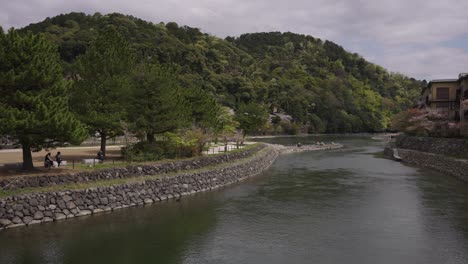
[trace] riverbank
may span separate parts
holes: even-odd
[[[452,139],[404,136],[402,135],[388,142],[384,150],[384,155],[386,158],[393,159],[396,157],[402,161],[402,162],[421,167],[432,169],[457,178],[468,183],[468,159],[466,159],[467,151],[468,140],[462,139]]]
[[[129,207],[138,206],[174,199],[178,199],[187,195],[211,190],[240,181],[258,174],[267,169],[285,149],[280,145],[260,144],[253,148],[237,152],[237,157],[232,153],[218,156],[206,157],[204,163],[199,160],[183,161],[179,165],[174,162],[159,166],[174,170],[164,173],[155,173],[157,169],[153,166],[125,168],[119,168],[128,173],[124,175],[114,169],[100,171],[96,176],[103,177],[94,181],[82,176],[74,178],[85,181],[60,184],[49,182],[45,185],[32,188],[17,184],[11,191],[16,194],[9,195],[0,199],[0,230],[17,227],[62,220],[116,210]],[[329,143],[311,148],[304,146],[303,151],[323,150],[331,148]],[[187,162],[191,163],[191,168],[184,167]],[[28,176],[25,180],[32,182]],[[175,168],[186,169],[182,171]],[[58,175],[57,179],[63,178]],[[73,177],[77,175],[69,175]]]
[[[275,145],[274,145],[281,154],[297,153],[302,152],[312,151],[323,150],[330,150],[342,148],[343,146],[342,144],[338,144],[333,142],[329,143],[318,142],[317,144],[311,145],[303,145],[299,146],[297,145],[293,146]]]

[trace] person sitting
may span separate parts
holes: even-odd
[[[57,165],[59,168],[62,162],[62,159],[61,152],[57,152],[56,156],[55,157],[56,163],[57,161]]]
[[[104,156],[102,151],[100,150],[97,154],[96,158],[95,159],[99,160],[100,163],[103,163],[104,159]]]
[[[46,168],[50,168],[53,167],[53,161],[51,157],[51,153],[49,153],[51,152],[47,153],[46,157],[45,155],[44,165]]]

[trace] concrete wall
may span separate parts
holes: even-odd
[[[256,153],[249,155],[249,159],[238,161],[227,167],[214,169],[209,171],[187,173],[172,177],[134,182],[127,184],[77,190],[71,190],[59,192],[51,192],[13,196],[0,199],[0,230],[8,228],[55,221],[120,209],[128,207],[153,203],[213,189],[245,179],[261,172],[270,166],[279,155],[278,150],[271,146],[256,149]]]

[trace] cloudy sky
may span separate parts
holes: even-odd
[[[448,78],[456,78],[460,72],[468,72],[468,0],[462,0],[129,0],[0,0],[0,25],[4,28],[25,26],[59,14],[73,11],[89,13],[99,12],[103,13],[118,12],[131,15],[154,22],[165,22],[174,21],[181,25],[187,25],[200,28],[205,32],[221,37],[229,36],[237,36],[243,33],[270,31],[288,31],[305,34],[333,41],[343,46],[346,50],[359,53],[367,60],[381,65],[394,72],[400,72],[419,79]]]

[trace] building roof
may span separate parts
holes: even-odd
[[[427,88],[432,87],[430,86],[434,83],[456,83],[460,80],[458,79],[434,79],[436,80],[432,80],[427,84]]]
[[[443,83],[456,82],[459,80],[457,79],[434,79],[436,80],[432,80],[428,83]]]

